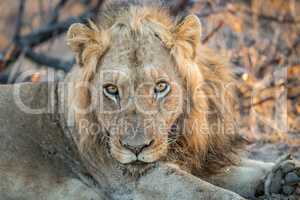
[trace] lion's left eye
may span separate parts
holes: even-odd
[[[169,93],[170,89],[170,85],[165,81],[161,81],[157,83],[156,84],[154,90],[156,98],[159,99],[164,97]]]

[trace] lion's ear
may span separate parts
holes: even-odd
[[[99,58],[104,52],[107,48],[108,44],[108,39],[107,34],[103,31],[99,30],[96,25],[91,22],[90,23],[90,27],[80,23],[76,23],[72,25],[71,25],[67,33],[67,44],[73,52],[75,54],[77,62],[80,66],[83,66],[86,60],[92,56]]]
[[[90,39],[91,29],[86,26],[86,25],[80,23],[76,23],[71,25],[67,33],[67,44],[76,56],[76,60],[81,67],[82,65],[82,53],[85,47],[88,43]]]
[[[192,59],[196,56],[197,50],[201,42],[201,23],[197,16],[195,15],[189,15],[183,19],[175,28],[174,32],[175,36],[175,47],[177,48],[181,48],[180,53],[184,53],[185,57],[188,58]]]

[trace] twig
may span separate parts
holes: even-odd
[[[105,0],[98,0],[95,6],[91,8],[90,12],[93,13],[95,13],[89,18],[94,21],[96,20],[92,18],[96,17],[99,11]]]
[[[263,15],[264,14],[259,14],[258,17],[259,19],[272,21],[275,22],[285,24],[295,24],[300,23],[300,20],[296,20],[293,18],[289,17],[285,17],[281,19],[273,16]],[[251,13],[251,11],[246,11],[248,14],[252,16],[253,15],[255,15],[255,13]]]
[[[222,21],[219,21],[218,25],[205,37],[202,41],[203,44],[207,43],[212,36],[221,29],[224,24],[224,21],[220,20]]]
[[[21,32],[22,24],[22,20],[25,6],[26,0],[19,0],[20,2],[18,10],[18,14],[17,18],[16,23],[15,33],[12,40],[14,41],[12,42],[17,42],[19,40]]]
[[[268,101],[275,100],[275,99],[272,95],[271,97],[267,97],[257,102],[251,104],[247,106],[243,106],[242,108],[243,110],[247,110],[251,108],[262,104]]]
[[[67,31],[68,27],[72,24],[76,22],[83,22],[88,18],[92,16],[92,14],[88,11],[78,17],[71,17],[67,19],[64,21],[56,23],[52,25],[44,26],[24,36],[20,39],[20,42],[22,46],[27,46],[32,47],[42,43],[46,41]]]
[[[40,19],[41,23],[45,23],[46,19],[45,21],[46,16],[45,18],[44,2],[43,0],[37,0],[38,2],[39,10],[38,15]]]
[[[223,8],[213,8],[215,9],[200,11],[202,12],[197,14],[197,16],[200,18],[205,18],[210,16],[216,14],[224,12],[228,11],[227,10],[227,8],[225,8],[221,7]]]
[[[271,66],[275,64],[280,64],[282,60],[280,56],[278,54],[279,50],[278,47],[279,47],[278,45],[280,37],[280,29],[276,29],[274,32],[274,35],[272,39],[271,43],[268,48],[267,58],[266,62],[262,64],[262,65],[258,67],[256,72],[255,73],[257,77],[262,78],[262,77],[266,71],[267,71],[269,66]]]
[[[92,17],[96,16],[100,8],[104,1],[105,0],[98,0],[95,6],[91,7],[86,11],[77,17],[71,17],[63,21],[52,24],[51,25],[47,24],[39,28],[24,36],[19,36],[18,42],[14,42],[10,47],[8,52],[5,52],[5,56],[0,60],[0,71],[5,67],[16,61],[24,48],[32,48],[38,45],[66,32],[69,26],[74,23],[77,22],[87,23],[87,19],[94,18]],[[49,62],[52,63],[63,63],[63,61],[59,62]],[[64,65],[60,65],[59,68],[63,66]],[[32,55],[31,53],[26,55]],[[54,67],[52,64],[50,67]]]
[[[60,0],[55,7],[52,12],[52,16],[51,16],[49,21],[48,24],[51,25],[57,22],[59,17],[60,11],[67,2],[69,0]]]
[[[170,11],[172,15],[177,16],[180,12],[184,12],[187,7],[191,6],[191,1],[189,0],[180,0],[180,2],[176,5],[175,6],[170,8]]]
[[[246,106],[244,106],[243,105],[242,110],[247,110],[253,107],[259,106],[260,105],[266,102],[270,101],[275,100],[275,97],[271,96],[267,97],[259,101]],[[300,97],[300,94],[295,94],[297,95],[288,95],[287,98],[290,99],[298,99],[296,98]]]
[[[291,17],[285,16],[287,17],[279,18],[274,16],[266,15],[260,13],[256,13],[246,8],[242,8],[244,9],[237,9],[239,10],[232,9],[228,9],[228,11],[232,14],[236,15],[238,11],[249,16],[254,16],[258,17],[258,19],[264,20],[271,21],[282,24],[295,24],[300,23],[300,20],[297,20]]]
[[[80,0],[80,3],[84,5],[86,5],[90,4],[92,0]]]
[[[286,57],[290,57],[292,55],[293,51],[297,49],[297,48],[300,44],[300,36],[296,38],[291,47],[292,48],[289,48],[287,52],[285,54]]]
[[[295,94],[297,95],[289,95],[288,98],[294,100],[300,97],[300,94]]]
[[[35,53],[32,49],[28,48],[26,48],[25,51],[25,56],[30,59],[36,63],[40,65],[45,65],[52,68],[59,70],[64,70],[62,71],[68,72],[72,67],[75,63],[75,59],[72,59],[68,61],[64,61],[60,59],[45,55],[46,54],[39,53]]]
[[[56,23],[52,25],[47,25],[42,27],[23,37],[22,37],[21,41],[22,45],[27,47],[31,47],[44,42],[54,37],[66,32],[69,26],[74,23],[76,22],[87,23],[87,19],[91,18],[96,15],[103,1],[104,0],[98,0],[98,2],[95,6],[95,7],[89,9],[78,17],[71,17],[67,19],[64,21]]]

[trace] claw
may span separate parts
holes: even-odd
[[[286,162],[282,165],[283,167],[282,166],[283,169],[283,173],[286,174],[294,170],[295,170],[295,163],[289,160],[288,161],[284,161]]]
[[[275,166],[272,171],[274,172],[276,171],[291,160],[292,158],[291,154],[286,154],[278,158],[275,162]]]
[[[271,195],[273,190],[276,190],[276,188],[272,189],[272,180],[274,180],[276,173],[291,157],[291,155],[289,154],[288,154],[281,156],[275,163],[275,164],[272,170],[266,175],[264,188],[265,194],[268,199],[271,199]]]
[[[285,183],[289,184],[287,185],[291,185],[295,184],[300,183],[300,178],[295,172],[291,172],[287,174],[285,178]]]
[[[282,162],[287,160],[291,160],[292,159],[292,155],[289,153],[287,154],[285,154],[278,158],[276,162],[274,163],[278,164]]]
[[[270,193],[274,193],[277,194],[279,193],[281,188],[282,174],[281,170],[278,170],[273,177],[272,181],[271,179],[270,188]]]

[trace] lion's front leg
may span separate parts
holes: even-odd
[[[251,160],[247,159],[243,159],[240,165],[224,169],[224,173],[211,177],[207,180],[211,183],[235,192],[241,195],[246,198],[255,199],[263,198],[268,199],[283,199],[288,197],[291,199],[298,199],[300,195],[300,165],[297,161],[293,160],[288,156],[280,158],[276,163],[269,163],[258,161]]]
[[[177,168],[176,166],[160,164],[159,166],[149,173],[144,176],[142,176],[138,182],[137,187],[135,190],[135,199],[141,199],[139,200],[150,199],[175,200],[177,199],[194,200],[234,200],[240,200],[245,199],[237,194],[219,187],[213,185]]]

